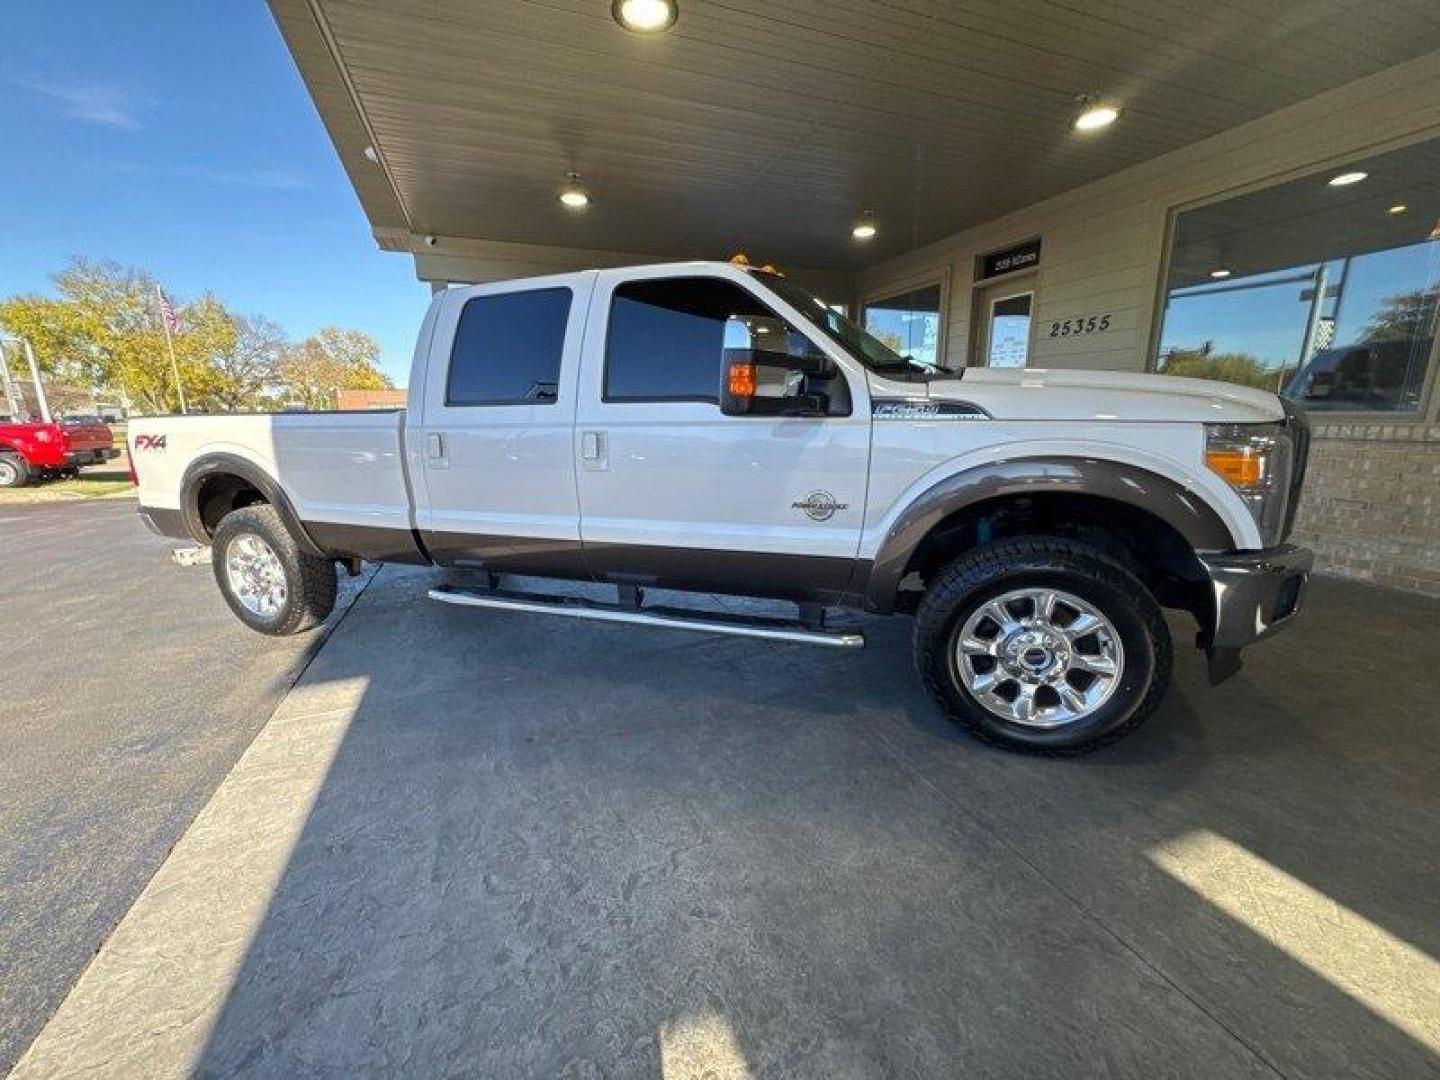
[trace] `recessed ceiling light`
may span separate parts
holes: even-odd
[[[1073,121],[1074,130],[1087,132],[1105,128],[1114,123],[1120,116],[1122,110],[1118,104],[1087,97],[1080,97],[1081,110]]]
[[[568,209],[575,210],[587,208],[591,201],[589,193],[582,183],[578,173],[571,172],[566,175],[566,181],[557,194],[558,201]]]
[[[865,210],[852,226],[852,238],[861,241],[867,241],[874,238],[877,234],[874,211]]]
[[[1404,213],[1408,208],[1406,204],[1400,203],[1389,207],[1387,212],[1392,215],[1396,215]]]
[[[366,145],[363,150],[363,154],[365,158],[374,163],[378,163],[378,155],[373,145]]]
[[[673,26],[678,18],[678,0],[612,0],[612,15],[621,26],[630,31],[647,34],[665,31]]]
[[[1223,279],[1229,277],[1231,274],[1231,270],[1224,268],[1218,268],[1211,271],[1209,276],[1214,279]]]
[[[1328,182],[1329,186],[1347,186],[1355,184],[1362,181],[1367,178],[1368,173],[1361,171],[1352,171],[1339,174],[1331,178]]]

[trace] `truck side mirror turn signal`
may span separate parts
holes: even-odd
[[[825,357],[793,357],[786,354],[749,349],[727,348],[724,352],[719,399],[722,414],[734,416],[756,415],[783,416],[825,415],[829,407],[828,394],[807,392],[806,376],[831,377],[834,372],[834,364]]]

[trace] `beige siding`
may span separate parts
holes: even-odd
[[[1169,211],[1177,207],[1440,132],[1440,51],[1322,95],[958,234],[861,272],[858,292],[869,298],[921,279],[950,275],[945,357],[949,367],[969,362],[975,258],[1037,235],[1043,242],[1042,263],[1036,275],[1037,301],[1031,364],[1038,367],[1140,368],[1147,365],[1153,336]],[[1090,315],[1110,314],[1110,328],[1106,332],[1052,339],[1048,335],[1050,322]],[[1125,138],[1123,123],[1104,138]]]

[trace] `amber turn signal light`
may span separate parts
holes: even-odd
[[[758,387],[756,365],[748,362],[732,362],[728,368],[727,381],[728,391],[731,396],[739,398],[751,398],[755,396]]]
[[[1233,486],[1242,488],[1258,486],[1262,481],[1264,461],[1263,456],[1247,450],[1232,450],[1218,449],[1207,451],[1206,458],[1208,466]]]

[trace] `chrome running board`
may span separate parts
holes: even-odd
[[[830,631],[787,620],[657,607],[624,607],[577,597],[547,596],[482,589],[451,588],[433,588],[427,593],[431,599],[456,605],[687,630],[841,648],[863,648],[866,640],[860,631]]]

